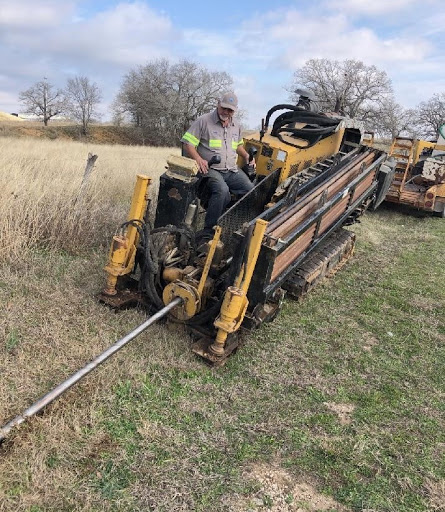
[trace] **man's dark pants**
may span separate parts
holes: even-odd
[[[217,223],[217,221],[230,201],[232,193],[236,195],[243,195],[253,188],[253,184],[242,170],[238,170],[238,172],[228,171],[217,171],[213,169],[209,169],[208,174],[204,176],[208,177],[207,185],[210,192],[210,196],[205,219],[205,230],[210,231]]]

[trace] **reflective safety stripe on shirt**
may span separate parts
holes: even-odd
[[[180,141],[189,147],[194,147],[202,159],[209,161],[217,153],[221,158],[221,162],[212,166],[215,170],[231,170],[235,171],[237,168],[237,154],[239,146],[242,144],[242,136],[240,127],[238,122],[233,119],[224,127],[218,116],[217,109],[213,111],[203,115],[194,121],[186,131]]]
[[[183,139],[189,142],[194,146],[197,147],[199,144],[199,139],[190,133],[188,132],[187,132],[183,135]]]

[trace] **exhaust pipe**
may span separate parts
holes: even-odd
[[[119,340],[81,369],[76,372],[67,379],[39,399],[29,407],[22,413],[1,427],[0,432],[0,443],[2,443],[11,430],[13,428],[23,423],[28,419],[36,414],[96,368],[128,343],[139,335],[158,320],[166,316],[169,311],[183,302],[182,297],[177,297],[171,302],[140,325],[128,334]]]

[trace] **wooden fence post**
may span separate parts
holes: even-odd
[[[74,204],[76,207],[76,213],[79,213],[79,210],[82,205],[86,191],[87,185],[91,175],[94,168],[94,165],[99,155],[94,155],[91,153],[88,154],[87,162],[81,184],[79,190],[75,199]]]

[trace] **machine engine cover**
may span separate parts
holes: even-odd
[[[154,228],[169,225],[180,226],[184,221],[189,205],[196,199],[197,189],[198,177],[191,177],[186,179],[182,179],[178,176],[172,175],[171,172],[166,172],[160,178],[158,200]]]

